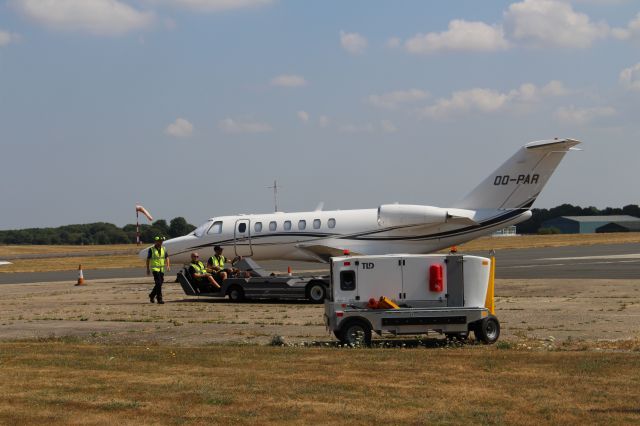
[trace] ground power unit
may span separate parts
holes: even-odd
[[[500,332],[499,320],[494,316],[493,295],[493,282],[495,271],[494,258],[455,254],[411,255],[393,255],[377,256],[345,256],[332,258],[329,294],[325,304],[325,324],[344,344],[371,344],[372,330],[381,336],[385,331],[394,335],[440,333],[452,338],[466,339],[472,331],[477,339],[488,344],[496,342]]]

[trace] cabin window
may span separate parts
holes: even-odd
[[[271,221],[269,224],[269,230],[272,231],[276,231],[277,229],[277,223],[275,221]]]
[[[238,225],[238,232],[240,233],[244,233],[247,229],[247,224],[244,222],[243,222]]]
[[[352,291],[356,289],[356,282],[355,271],[352,270],[340,271],[340,289],[344,291]]]
[[[313,228],[316,229],[320,229],[321,225],[321,220],[319,219],[314,219],[313,222]]]
[[[262,224],[261,222],[257,222],[254,224],[254,228],[255,232],[261,232],[262,230]]]
[[[298,224],[299,231],[300,230],[305,230],[306,228],[306,220],[300,220]]]
[[[208,234],[220,234],[222,231],[222,226],[223,222],[221,221],[218,221],[214,222],[210,229],[209,228]]]
[[[335,228],[336,222],[335,218],[330,218],[327,223],[329,228]]]
[[[283,227],[285,231],[290,231],[292,226],[291,221],[288,220],[284,222]]]

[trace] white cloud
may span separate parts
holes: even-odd
[[[557,80],[552,80],[546,85],[541,89],[543,94],[549,96],[564,96],[569,94],[570,92],[564,85],[563,83]]]
[[[476,88],[470,90],[454,92],[450,98],[438,100],[436,104],[422,110],[423,115],[433,118],[443,118],[454,113],[471,111],[490,112],[496,111],[503,107],[509,96],[489,89]]]
[[[627,88],[636,91],[640,91],[640,63],[638,63],[633,66],[628,68],[623,69],[620,74],[619,79],[620,83]]]
[[[606,37],[609,32],[607,24],[591,22],[589,17],[585,14],[574,11],[570,3],[557,0],[525,0],[518,3],[511,4],[504,14],[505,28],[509,37],[530,46],[543,48],[550,47],[587,48],[597,39]]]
[[[429,93],[418,89],[411,89],[407,90],[394,91],[378,95],[375,94],[368,96],[367,101],[372,105],[379,108],[393,109],[397,108],[400,104],[413,102],[423,100],[429,97]]]
[[[189,121],[183,118],[177,118],[173,123],[169,124],[165,130],[166,134],[179,138],[187,138],[191,136],[193,132],[194,127]]]
[[[509,107],[530,105],[540,101],[543,97],[562,96],[568,93],[562,82],[554,80],[540,88],[531,83],[525,83],[516,89],[504,93],[486,88],[478,88],[462,91],[456,91],[448,98],[441,98],[435,104],[422,109],[418,112],[423,116],[437,119],[446,118],[452,115],[471,112],[490,113],[503,110]]]
[[[330,120],[327,116],[323,115],[321,115],[318,120],[318,123],[320,127],[328,127]]]
[[[227,133],[235,134],[242,133],[263,133],[270,132],[274,129],[269,124],[265,123],[252,121],[242,120],[237,120],[230,118],[226,118],[218,123],[218,128]]]
[[[159,0],[179,7],[181,7],[195,11],[206,12],[220,12],[229,10],[251,8],[255,8],[272,4],[275,0]]]
[[[381,120],[380,125],[383,132],[388,133],[393,133],[397,131],[397,128],[394,123],[389,120]]]
[[[554,115],[557,120],[565,124],[578,125],[584,125],[598,118],[612,116],[616,114],[616,110],[611,107],[578,108],[574,106],[564,107],[557,109]]]
[[[357,33],[347,33],[343,31],[340,31],[340,41],[342,48],[352,54],[362,54],[367,47],[368,43],[366,38],[361,35]]]
[[[310,119],[310,114],[305,111],[301,110],[296,113],[299,120],[304,123],[308,123]]]
[[[293,88],[294,87],[301,87],[307,85],[307,81],[301,76],[292,74],[283,74],[273,78],[270,83],[272,86],[287,87]]]
[[[482,22],[472,22],[461,20],[454,20],[449,23],[448,30],[440,33],[418,34],[411,38],[405,41],[404,47],[408,52],[416,54],[424,54],[433,53],[441,51],[495,51],[507,49],[509,45],[508,41],[504,38],[502,27],[489,25]]]
[[[12,4],[22,13],[32,20],[47,27],[57,30],[79,31],[99,35],[113,36],[148,27],[154,19],[153,14],[139,11],[118,0],[13,0]]]
[[[612,35],[616,38],[622,40],[626,40],[631,38],[640,36],[640,13],[638,13],[634,19],[629,22],[626,28],[615,28],[611,30]]]
[[[20,40],[20,36],[18,34],[5,31],[0,29],[0,47],[6,46],[12,43],[14,43]]]

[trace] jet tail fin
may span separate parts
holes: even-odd
[[[530,208],[555,170],[566,153],[574,146],[580,143],[577,139],[555,139],[528,143],[521,148],[509,159],[464,198],[452,206],[456,208],[467,209],[503,209]]]

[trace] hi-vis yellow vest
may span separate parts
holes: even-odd
[[[161,245],[159,252],[155,247],[151,247],[150,270],[164,273],[165,269],[165,258],[166,252],[165,248]]]
[[[204,265],[201,261],[197,261],[195,262],[191,262],[191,265],[194,269],[196,274],[204,274],[206,273],[206,269]],[[196,278],[198,280],[202,278]]]
[[[226,259],[225,256],[221,255],[219,260],[215,255],[212,256],[212,260],[214,268],[216,266],[222,269],[224,269],[225,263],[226,263]]]

